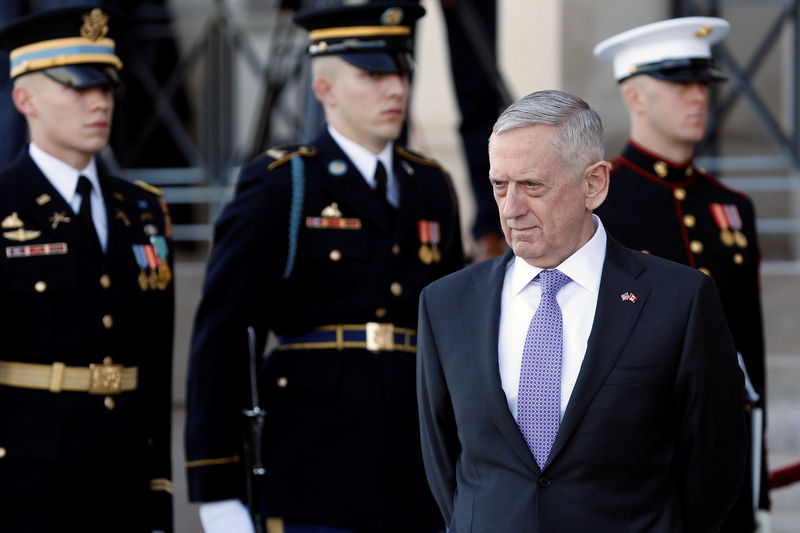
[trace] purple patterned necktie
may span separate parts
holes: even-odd
[[[561,310],[556,299],[557,292],[570,281],[569,277],[557,270],[543,270],[537,276],[541,283],[542,293],[540,304],[530,323],[523,350],[518,395],[517,411],[518,425],[539,467],[543,468],[553,444],[559,425],[563,324]]]

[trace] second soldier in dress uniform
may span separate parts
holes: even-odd
[[[688,17],[658,22],[630,30],[610,38],[597,45],[594,52],[599,59],[611,63],[629,113],[631,128],[630,141],[613,162],[609,195],[597,212],[611,233],[624,245],[694,267],[711,276],[718,286],[728,322],[748,378],[748,410],[753,407],[763,408],[765,393],[764,343],[759,285],[759,256],[753,203],[748,197],[723,185],[694,164],[694,144],[703,138],[709,109],[709,84],[726,78],[712,64],[711,46],[726,35],[730,26],[725,20],[711,17]],[[750,468],[740,496],[721,531],[748,533],[756,530]],[[769,520],[766,511],[769,507],[765,449],[762,445],[758,506],[760,520]],[[755,439],[764,439],[764,429]]]
[[[172,531],[170,437],[173,316],[172,254],[169,217],[157,191],[110,176],[95,154],[107,146],[114,104],[113,91],[121,64],[109,32],[119,26],[98,8],[66,8],[32,15],[0,30],[0,47],[10,53],[14,105],[27,119],[31,142],[0,176],[0,302],[0,331],[3,341],[0,360],[0,531],[7,533],[82,532],[87,533]]]
[[[216,223],[215,241],[196,318],[189,365],[186,446],[190,499],[201,502],[200,516],[207,532],[247,531],[252,526],[242,501],[246,498],[240,425],[242,409],[249,407],[247,326],[255,327],[259,354],[270,331],[277,335],[277,347],[267,356],[261,372],[261,401],[266,413],[263,453],[265,474],[258,501],[271,531],[308,531],[302,525],[323,526],[313,531],[430,532],[443,528],[442,520],[427,485],[421,459],[415,392],[416,329],[419,293],[426,284],[463,266],[457,203],[449,177],[436,162],[395,145],[406,115],[412,65],[410,27],[425,11],[416,4],[372,3],[299,13],[295,20],[310,32],[314,93],[324,107],[327,125],[312,144],[278,146],[243,168],[235,197]]]

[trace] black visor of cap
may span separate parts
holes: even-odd
[[[55,81],[69,87],[76,89],[84,89],[96,86],[109,84],[114,87],[118,87],[120,84],[118,73],[116,69],[110,65],[98,64],[80,64],[78,65],[68,65],[43,69],[42,72]]]
[[[372,72],[381,73],[406,73],[411,74],[414,69],[414,63],[413,56],[409,53],[400,52],[396,53],[354,53],[340,54],[339,57],[351,64],[362,69]]]
[[[696,82],[708,82],[723,81],[727,80],[727,75],[715,68],[711,59],[705,58],[683,58],[679,59],[669,59],[645,65],[641,65],[637,67],[636,72],[632,75],[646,74],[659,79],[681,83]]]

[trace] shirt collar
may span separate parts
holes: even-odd
[[[46,152],[39,147],[32,141],[29,146],[29,154],[35,163],[57,191],[70,204],[76,194],[78,179],[80,175],[86,176],[91,183],[94,191],[101,194],[95,158],[92,158],[86,168],[79,170]]]
[[[607,241],[607,236],[601,221],[596,215],[592,214],[592,221],[595,227],[595,232],[588,242],[560,264],[556,268],[566,275],[573,281],[594,293],[599,292],[600,283],[605,256]],[[543,269],[529,264],[523,258],[515,256],[510,262],[511,274],[511,295],[516,297]]]
[[[374,176],[378,159],[383,163],[389,179],[393,176],[392,167],[393,141],[389,141],[382,151],[376,155],[367,149],[346,137],[332,126],[328,125],[328,130],[330,134],[342,150],[352,162],[370,186],[374,188]]]

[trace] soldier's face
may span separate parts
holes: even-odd
[[[342,61],[336,73],[330,80],[329,96],[326,102],[326,116],[329,123],[347,137],[375,153],[381,152],[388,141],[397,139],[402,129],[406,114],[409,91],[409,80],[407,74],[369,72]]]
[[[564,161],[554,145],[557,130],[555,126],[538,125],[512,129],[492,137],[489,148],[490,168],[489,175],[498,207],[502,228],[507,241],[515,254],[535,266],[543,268],[555,267],[586,243],[595,232],[590,212],[605,199],[608,182],[608,170],[605,162],[597,162],[584,169],[581,165]]]
[[[43,75],[32,91],[32,109],[28,116],[31,129],[32,140],[44,150],[78,169],[84,168],[94,154],[102,150],[108,143],[110,135],[114,104],[111,85],[97,86],[80,90],[69,88]]]
[[[702,140],[706,129],[709,101],[709,93],[708,84],[699,82],[683,83],[672,82],[658,79],[648,76],[641,76],[642,96],[644,100],[643,108],[648,126],[654,134],[659,136],[668,142],[692,144]]]

